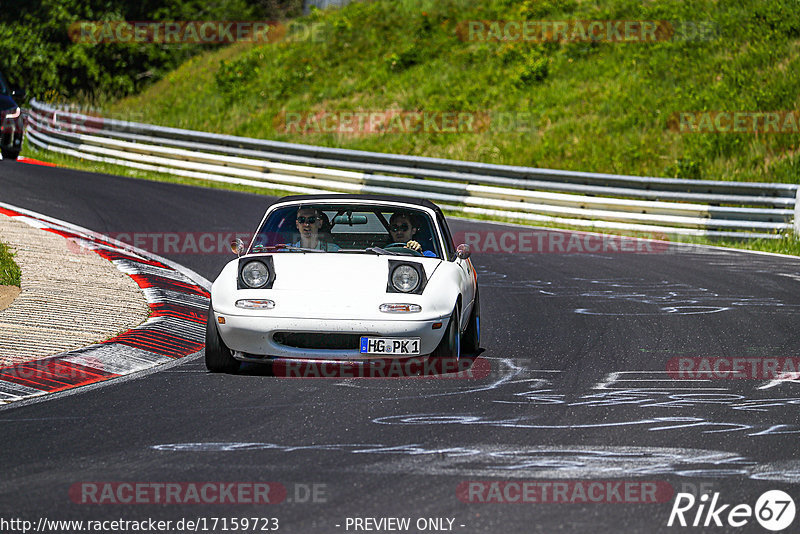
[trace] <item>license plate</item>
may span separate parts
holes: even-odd
[[[360,337],[360,353],[367,354],[400,355],[419,355],[420,338],[388,338],[366,337]]]

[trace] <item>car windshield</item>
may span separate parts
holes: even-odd
[[[420,246],[419,252],[426,256],[442,258],[434,223],[429,215],[422,210],[397,206],[322,203],[289,206],[277,209],[268,216],[254,238],[250,252],[323,252],[381,254],[405,254],[409,251],[403,247],[408,241],[416,241]],[[402,243],[392,247],[396,243]]]

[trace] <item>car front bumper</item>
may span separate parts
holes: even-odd
[[[225,322],[221,325],[219,321],[220,314],[215,312],[215,318],[220,335],[227,346],[235,352],[234,357],[243,361],[263,361],[268,357],[305,360],[310,359],[348,361],[371,359],[408,358],[409,354],[362,354],[356,340],[362,336],[393,338],[420,338],[420,355],[431,354],[446,333],[449,316],[417,319],[364,320],[289,318],[222,314]],[[299,347],[280,342],[285,333],[290,333],[294,340],[302,339],[304,335],[311,339],[347,337],[353,341],[345,347],[337,348]],[[433,328],[439,322],[439,328]]]

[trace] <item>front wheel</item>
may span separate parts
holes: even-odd
[[[213,307],[209,306],[206,332],[205,355],[205,361],[207,369],[213,373],[234,373],[240,368],[240,362],[234,358],[230,349],[226,346],[219,333],[214,316]]]
[[[480,350],[480,307],[479,294],[476,292],[475,298],[468,325],[464,333],[462,347],[463,351],[467,354],[474,355]]]
[[[446,332],[441,341],[431,354],[431,357],[438,358],[449,358],[457,362],[460,356],[461,349],[460,316],[458,306],[456,306],[453,311],[450,317]]]
[[[13,161],[18,159],[19,154],[19,150],[6,149],[2,149],[2,154],[3,160],[8,160]]]

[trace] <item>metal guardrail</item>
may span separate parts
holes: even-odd
[[[351,0],[304,0],[303,5],[303,13],[308,14],[312,6],[320,9],[324,9],[333,6],[340,8],[345,6],[351,2]]]
[[[358,151],[270,141],[113,120],[73,112],[33,100],[28,123],[28,141],[38,147],[83,158],[177,175],[302,193],[323,192],[380,193],[411,197],[424,197],[466,213],[596,228],[667,234],[701,235],[717,237],[772,238],[791,228],[798,232],[798,185],[689,180],[564,171]]]

